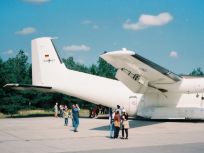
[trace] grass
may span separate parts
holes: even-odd
[[[79,112],[79,116],[82,117],[89,117],[89,110],[87,109],[81,109]]]
[[[6,118],[6,115],[2,113],[0,113],[0,118]]]
[[[18,118],[33,117],[41,117],[50,116],[54,116],[54,112],[53,111],[38,109],[34,110],[21,110],[16,113],[18,114],[7,115],[0,112],[0,118]],[[80,117],[88,117],[89,115],[89,110],[87,109],[81,109],[79,112]]]
[[[19,112],[11,117],[30,117],[45,116],[52,116],[54,114],[53,111],[44,110],[38,109],[36,110],[23,110],[17,111]]]

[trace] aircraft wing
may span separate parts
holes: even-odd
[[[7,84],[3,86],[3,88],[8,89],[23,90],[36,90],[46,92],[53,92],[51,91],[52,87],[44,86],[37,86],[33,85],[21,84]]]
[[[162,92],[166,92],[169,90],[165,89],[161,89],[159,86],[162,84],[172,84],[177,82],[183,79],[179,76],[166,69],[147,59],[135,53],[135,52],[124,49],[123,50],[110,52],[102,54],[101,57],[102,58],[118,70],[115,77],[122,82],[130,89],[134,92],[140,93],[144,93],[147,89],[149,87],[157,89]]]

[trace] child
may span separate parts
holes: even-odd
[[[65,106],[65,109],[63,113],[65,114],[63,115],[65,120],[64,119],[65,123],[64,121],[64,126],[68,126],[68,120],[69,112],[67,106]]]

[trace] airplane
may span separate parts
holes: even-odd
[[[23,90],[30,89],[39,90],[47,92],[56,92],[75,97],[91,102],[91,103],[103,105],[112,108],[114,108],[118,105],[126,109],[129,115],[138,116],[148,119],[165,119],[169,120],[173,119],[190,120],[198,119],[203,121],[204,117],[204,98],[203,94],[204,90],[204,78],[200,77],[180,76],[139,55],[132,51],[126,49],[126,48],[116,51],[107,52],[99,56],[117,69],[116,76],[116,80],[106,78],[72,70],[66,68],[59,55],[54,45],[52,37],[43,37],[32,40],[32,85],[18,84],[5,84],[5,88],[19,89]]]

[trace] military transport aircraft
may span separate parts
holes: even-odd
[[[67,69],[58,54],[51,38],[47,37],[43,37],[32,40],[32,85],[18,84],[6,84],[4,88],[25,89],[35,89],[50,92],[57,92],[76,97],[96,104],[100,104],[105,106],[114,108],[117,105],[124,107],[129,114],[151,119],[204,119],[204,99],[203,95],[204,89],[204,78],[200,77],[189,77],[177,75],[170,71],[139,55],[134,52],[124,48],[121,50],[108,52],[101,55],[102,58],[117,69],[116,78],[119,80],[114,80],[93,75]]]

